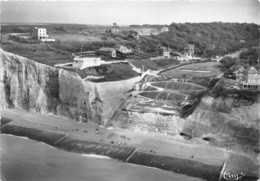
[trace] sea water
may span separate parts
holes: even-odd
[[[1,180],[4,181],[199,181],[200,179],[161,170],[160,169],[147,167],[125,163],[103,156],[88,154],[80,154],[68,152],[49,146],[47,144],[24,138],[2,134],[0,137],[1,139]]]

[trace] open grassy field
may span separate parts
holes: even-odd
[[[152,99],[157,100],[162,100],[178,102],[179,101],[184,101],[187,96],[187,95],[179,93],[175,93],[163,91],[162,92],[156,91],[154,91],[149,92],[140,92],[139,95]]]
[[[218,67],[219,63],[217,62],[205,62],[201,63],[198,63],[190,64],[179,67],[175,69],[171,69],[161,73],[161,75],[173,78],[180,79],[191,79],[199,77],[202,78],[209,78],[214,77],[220,74],[221,73]]]
[[[142,59],[140,60],[130,60],[130,61],[135,67],[140,68],[144,68],[144,70],[148,70],[149,69],[154,70],[158,70],[170,67],[171,66],[179,64],[179,61],[175,59],[162,59],[154,60],[146,59]]]
[[[53,66],[54,64],[71,62],[73,60],[72,53],[79,52],[81,51],[81,47],[83,46],[82,50],[85,51],[91,51],[96,50],[103,46],[113,47],[116,43],[113,41],[97,41],[93,42],[87,41],[60,41],[44,43],[45,42],[35,43],[23,43],[15,41],[11,41],[10,43],[0,44],[0,46],[3,50],[34,60],[40,63],[42,63]],[[68,37],[69,40],[69,35],[61,35],[64,37]]]
[[[54,64],[71,62],[72,60],[72,56],[70,52],[65,50],[59,49],[53,47],[52,44],[41,43],[37,44],[28,44],[16,42],[13,42],[9,44],[0,44],[0,46],[3,50],[34,60],[40,63],[41,63],[53,66]]]
[[[35,24],[25,25],[19,24],[15,25],[11,25],[6,24],[1,26],[1,34],[22,33],[27,33],[26,36],[30,36],[34,27],[39,27],[46,28],[49,38],[52,38],[56,40],[56,42],[44,42],[20,39],[16,37],[10,37],[10,43],[0,43],[0,47],[4,50],[13,53],[17,54],[44,64],[51,65],[51,66],[55,64],[71,62],[73,58],[71,54],[76,52],[85,51],[93,51],[98,49],[101,47],[112,47],[118,44],[129,44],[134,43],[124,40],[119,37],[114,37],[105,33],[109,26],[89,25],[65,24]]]
[[[67,24],[6,24],[1,26],[1,31],[3,34],[10,33],[23,33],[32,32],[32,29],[35,27],[47,28],[47,33],[51,35],[54,34],[73,34],[88,33],[86,34],[95,33],[104,33],[108,26],[95,25]]]
[[[153,86],[160,87],[165,89],[178,90],[178,91],[185,90],[204,90],[205,88],[201,86],[193,84],[186,82],[178,82],[166,81],[164,82],[158,82],[152,83]]]
[[[193,70],[197,71],[195,70],[200,71],[210,71],[214,72],[214,71],[218,70],[219,63],[217,62],[205,62],[201,63],[198,63],[190,64],[183,66],[179,68],[176,69],[183,70]]]
[[[80,34],[54,34],[50,36],[52,37],[50,38],[54,38],[57,41],[77,41],[79,42],[84,41],[82,42],[87,41],[102,41],[101,37],[99,36],[90,35]]]

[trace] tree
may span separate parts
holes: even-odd
[[[221,66],[222,71],[225,71],[226,70],[237,63],[237,60],[232,58],[233,57],[226,56],[228,57],[225,57],[220,60]]]

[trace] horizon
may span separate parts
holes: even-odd
[[[111,26],[111,24],[93,24],[75,23],[55,23],[41,22],[43,23],[35,22],[0,22],[0,25],[35,25],[77,25],[94,26],[105,26],[103,27]],[[208,24],[215,23],[232,24],[255,24],[259,26],[260,26],[260,22],[259,24],[255,23],[245,22],[231,22],[214,21],[210,22],[183,22],[179,23],[173,22],[169,24],[132,24],[118,25],[122,27],[127,26],[137,25],[138,26],[146,26],[144,25],[151,26],[170,26],[172,24]]]
[[[96,25],[105,26],[113,24],[115,21],[119,26],[140,25],[148,24],[151,25],[169,25],[172,23],[210,23],[214,22],[231,23],[249,23],[260,24],[259,1],[257,0],[211,0],[176,0],[172,1],[105,1],[1,1],[1,24],[19,24],[26,23],[31,24],[35,23],[44,24],[79,24]]]

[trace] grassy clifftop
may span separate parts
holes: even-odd
[[[60,42],[50,46],[54,49],[51,52],[57,53],[59,59],[65,58],[61,56],[69,56],[73,52],[81,51],[80,50],[83,44],[83,51],[95,50],[103,46],[112,47],[116,44],[122,44],[133,48],[137,48],[142,51],[155,55],[160,54],[161,46],[166,46],[176,51],[183,52],[187,44],[195,44],[195,55],[208,57],[212,55],[222,55],[236,51],[242,48],[246,48],[258,45],[259,37],[259,25],[244,23],[228,23],[214,22],[212,23],[173,23],[167,27],[169,27],[169,31],[155,35],[147,36],[140,36],[140,40],[129,39],[124,36],[125,32],[133,30],[155,29],[159,32],[163,25],[145,25],[136,27],[130,26],[121,27],[122,34],[118,35],[107,33],[108,26],[79,25],[67,24],[55,24],[33,25],[3,25],[1,28],[1,34],[14,33],[30,33],[35,26],[47,28],[47,32],[51,38],[54,38]],[[19,54],[20,52],[16,52],[17,47],[10,45],[5,45],[1,44],[2,48],[7,51]],[[41,51],[41,47],[36,47],[36,51]],[[36,60],[36,58],[28,57],[33,59]],[[26,44],[22,44],[23,47]],[[37,56],[41,56],[39,53]]]

